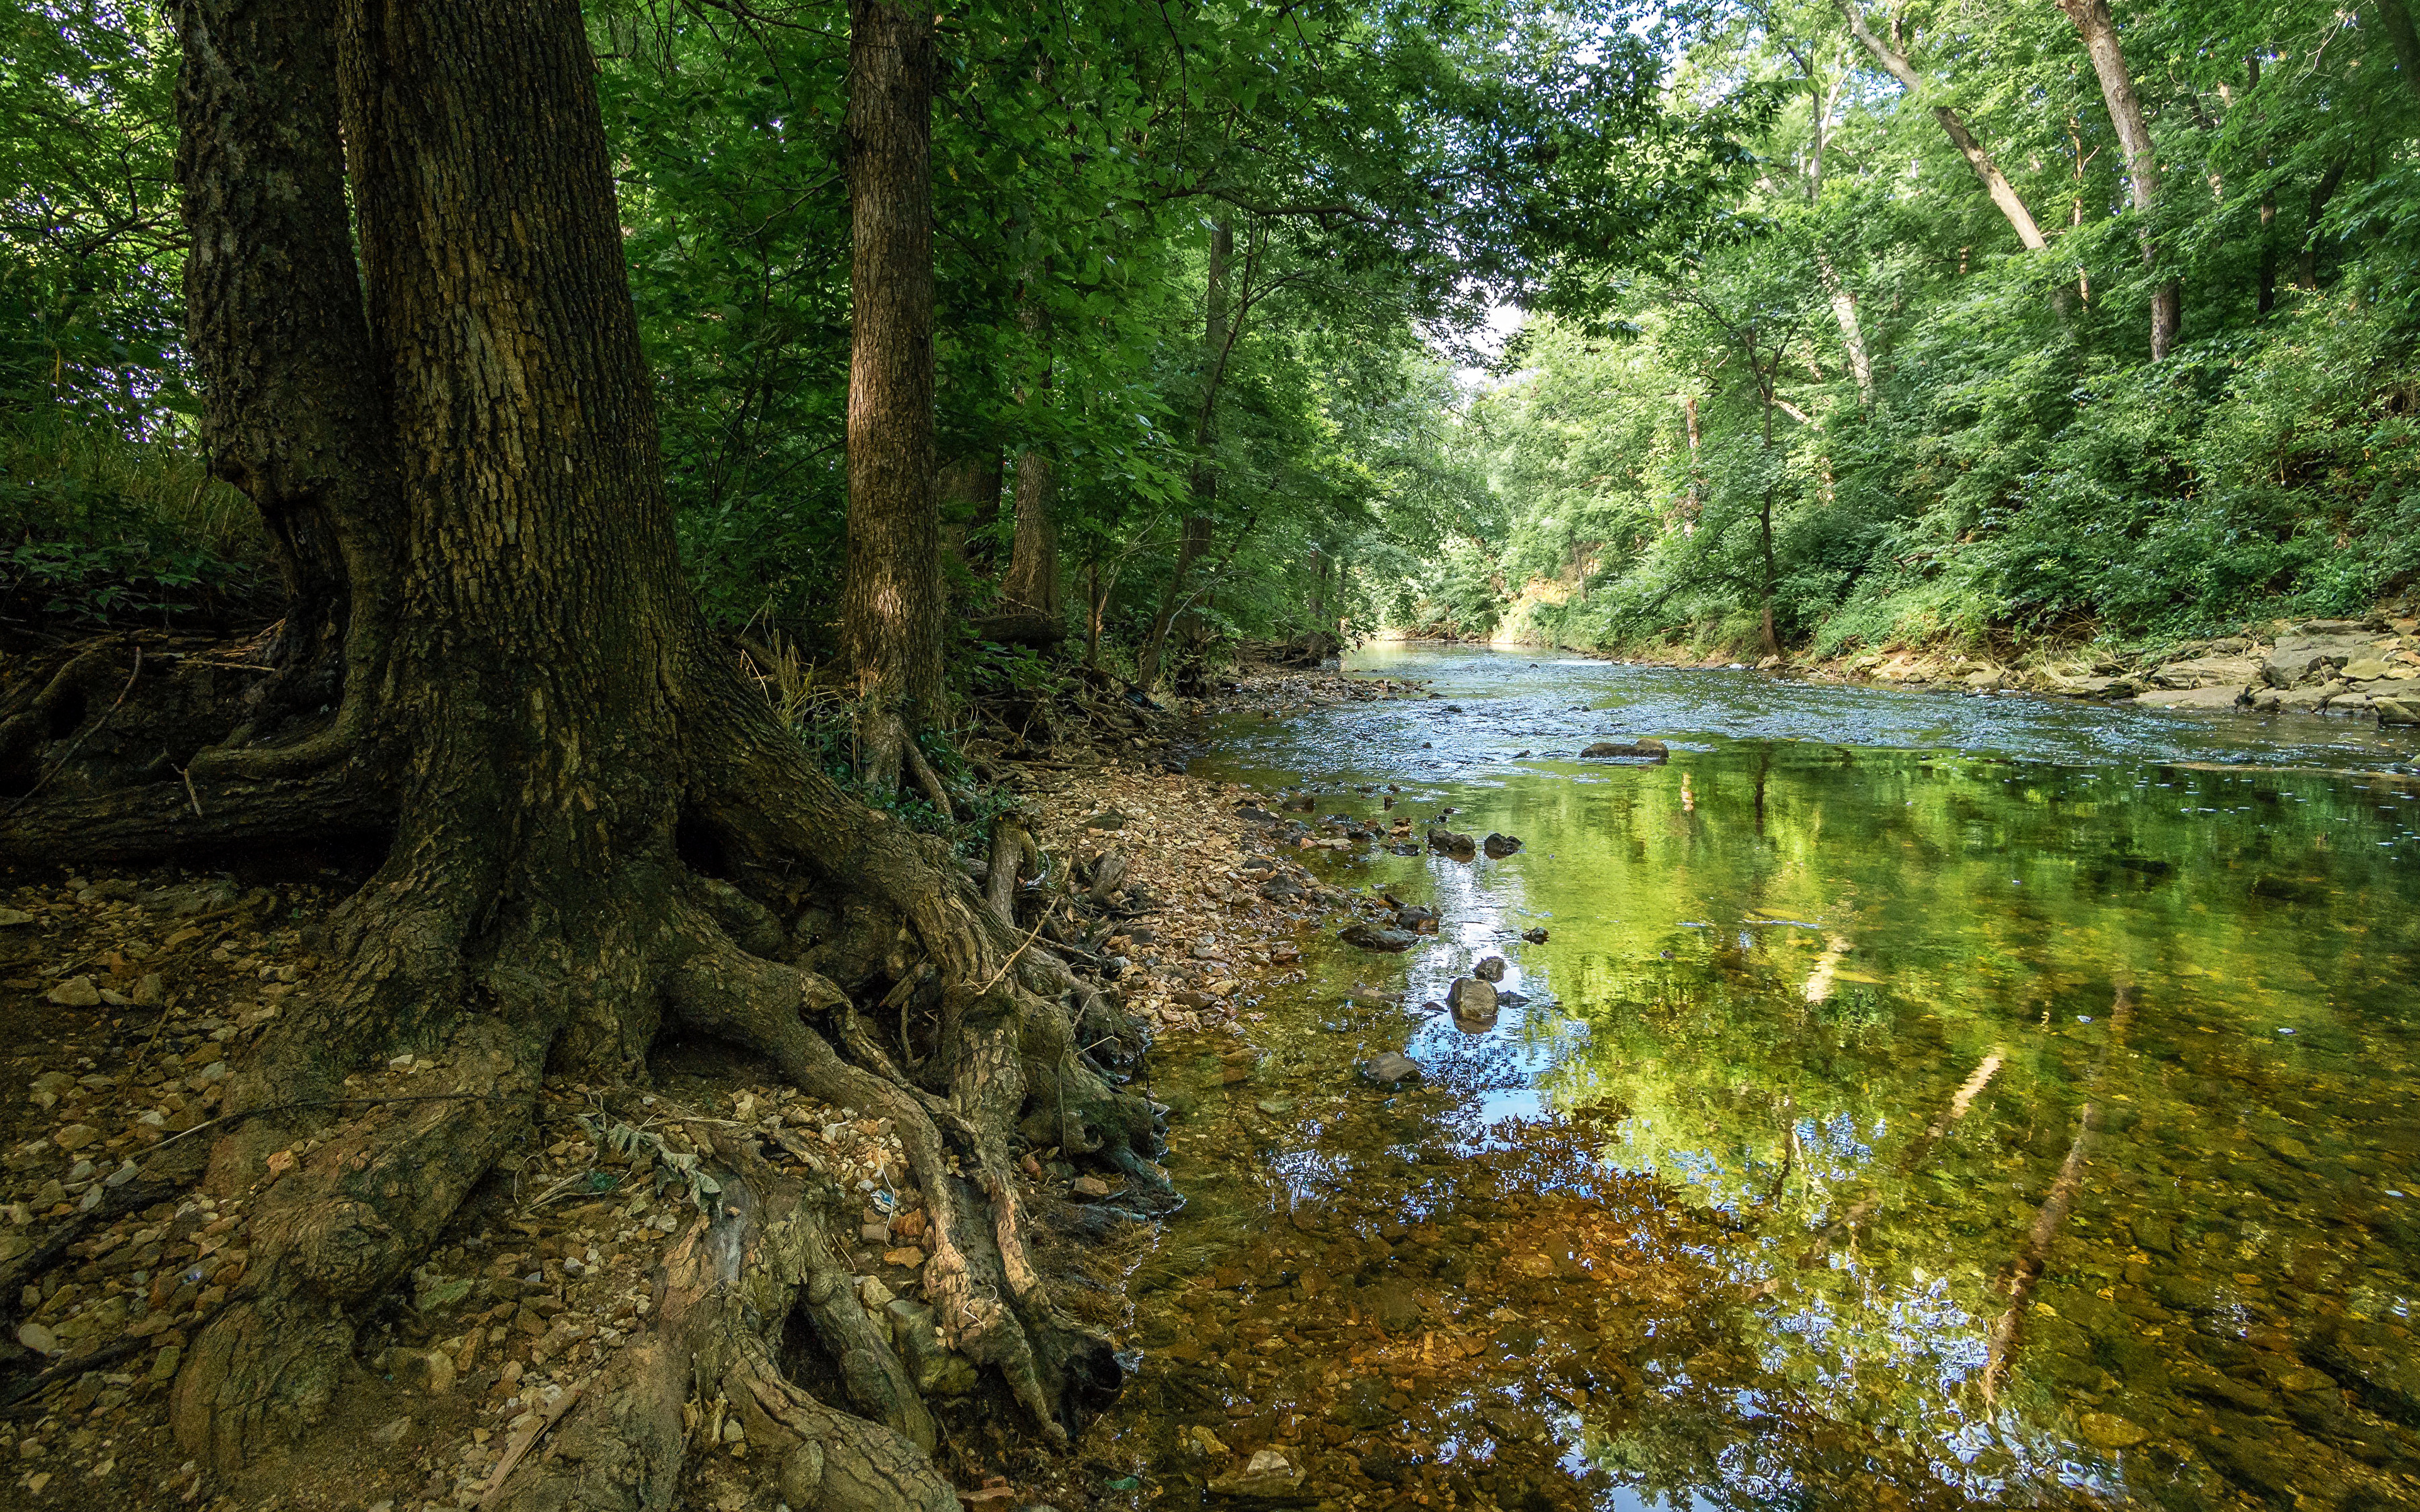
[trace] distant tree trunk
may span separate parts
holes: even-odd
[[[852,338],[846,424],[848,509],[842,640],[861,703],[858,759],[862,776],[878,791],[896,790],[904,771],[920,759],[908,752],[917,733],[939,724],[943,715],[939,533],[934,475],[935,375],[929,147],[935,51],[931,10],[876,0],[851,0],[848,90],[844,147],[852,227],[851,293]]]
[[[2376,0],[2382,24],[2397,57],[2399,70],[2408,87],[2416,95],[2420,95],[2420,37],[2404,0]]]
[[[997,521],[1005,471],[1001,449],[996,445],[962,454],[938,468],[936,488],[945,549],[970,576],[979,574],[982,563],[972,543]]]
[[[1015,527],[1010,564],[1001,585],[1000,619],[1019,621],[1021,632],[1009,637],[1025,643],[1053,643],[1064,635],[1055,507],[1056,476],[1054,460],[1046,446],[1030,442],[1016,460],[1015,494]],[[1020,322],[1041,351],[1041,370],[1021,398],[1035,412],[1047,404],[1051,383],[1048,351],[1048,320],[1037,299],[1029,298],[1020,313]]]
[[[1138,681],[1147,688],[1158,686],[1170,630],[1185,601],[1186,583],[1192,565],[1209,548],[1218,485],[1215,467],[1204,456],[1193,466],[1190,482],[1191,506],[1184,521],[1178,552],[1159,608],[1139,658]],[[1232,223],[1222,219],[1212,224],[1205,287],[1205,378],[1197,419],[1196,446],[1205,451],[1215,439],[1216,398],[1236,334],[1228,318],[1228,271],[1233,250]]]
[[[1087,565],[1087,599],[1085,668],[1097,669],[1108,588],[1105,583],[1097,548]]]
[[[1688,451],[1688,480],[1683,502],[1683,520],[1684,536],[1693,535],[1702,504],[1698,467],[1701,440],[1700,422],[1695,394],[1684,394],[1683,398]]]
[[[1777,656],[1780,650],[1776,625],[1775,601],[1777,579],[1774,519],[1776,483],[1770,475],[1774,418],[1776,395],[1770,381],[1762,382],[1762,420],[1761,444],[1769,470],[1761,501],[1759,519],[1761,565],[1760,632],[1763,655]],[[1779,356],[1775,359],[1777,370]]]
[[[2316,291],[2318,287],[2317,264],[2320,230],[2324,210],[2340,185],[2345,172],[2343,162],[2336,162],[2328,167],[2312,192],[2306,222],[2306,228],[2297,264],[2297,285],[2305,291]]]
[[[2160,182],[2154,147],[2124,59],[2107,0],[2056,0],[2060,9],[2069,16],[2085,42],[2125,156],[2132,200],[2137,218],[2137,234],[2146,268],[2156,275],[2160,255],[2155,222],[2159,207]],[[2180,331],[2181,295],[2180,281],[2169,277],[2156,282],[2152,299],[2150,342],[2152,361],[2164,361]]]
[[[177,168],[191,251],[184,263],[188,335],[205,404],[204,427],[213,471],[249,495],[267,528],[285,589],[285,614],[271,656],[282,673],[258,690],[255,725],[268,734],[285,718],[340,704],[350,734],[366,708],[365,681],[383,648],[385,584],[401,482],[363,301],[346,193],[335,57],[338,0],[193,0],[176,8],[183,60],[177,89],[180,133]],[[351,624],[355,579],[371,614]]]
[[[1855,297],[1840,276],[1828,250],[1818,243],[1815,254],[1819,277],[1834,315],[1857,390],[1861,409],[1870,409],[1873,401],[1873,376]],[[1813,119],[1807,196],[1810,208],[1820,201],[1830,118],[1847,77],[1846,69],[1829,89],[1817,87],[1813,79],[1809,79]]]
[[[1954,110],[1945,105],[1932,107],[1936,120],[1965,160],[1992,200],[2029,251],[2046,248],[2046,239],[2012,185]],[[1906,56],[1877,37],[1853,0],[1835,0],[1857,39],[1914,97],[1924,93],[1923,82]]]
[[[2264,187],[2259,207],[2259,248],[2256,289],[2256,313],[2264,317],[2273,310],[2276,291],[2277,254],[2275,236],[2275,202],[2273,187]],[[2256,52],[2247,57],[2247,99],[2256,91],[2260,82],[2261,65],[2259,54]]]

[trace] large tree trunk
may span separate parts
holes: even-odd
[[[936,488],[946,549],[970,577],[987,576],[983,569],[991,559],[988,548],[973,546],[973,539],[986,534],[998,519],[1005,472],[1001,450],[995,445],[962,454],[938,469]]]
[[[2160,183],[2154,147],[2121,50],[2107,0],[2056,0],[2084,40],[2126,160],[2132,203],[2137,218],[2137,232],[2145,267],[2156,276],[2160,255],[2155,222],[2158,210]],[[2157,279],[2153,288],[2150,337],[2152,361],[2164,361],[2180,332],[2181,321],[2181,290],[2178,279]]]
[[[354,721],[366,703],[365,675],[383,649],[382,625],[350,623],[352,580],[365,577],[367,602],[380,605],[399,483],[352,250],[334,66],[337,0],[192,0],[177,9],[183,61],[176,90],[181,134],[177,170],[191,248],[184,264],[187,318],[213,471],[249,495],[266,525],[284,581],[285,611],[272,656],[282,671],[254,693],[257,732],[275,734],[286,720],[342,702]]]
[[[2042,250],[2048,243],[2026,206],[1993,160],[1953,109],[1944,104],[1932,108],[1937,121],[1965,160],[1993,203],[2028,250]],[[1887,44],[1874,32],[1853,0],[1836,0],[1837,6],[1863,47],[1915,96],[1924,93],[1923,82],[1906,56]]]
[[[706,630],[679,571],[585,35],[574,0],[350,0],[339,69],[367,310],[401,480],[387,556],[348,575],[351,624],[394,627],[349,691],[367,712],[299,746],[231,745],[190,768],[36,795],[0,813],[0,854],[118,857],[385,832],[385,863],[331,921],[329,984],[292,1000],[233,1083],[209,1182],[224,1196],[251,1192],[226,1306],[194,1338],[170,1400],[179,1440],[221,1470],[319,1422],[349,1371],[355,1320],[408,1275],[480,1177],[533,1134],[535,1096],[550,1071],[612,1088],[638,1075],[662,1026],[738,1043],[814,1096],[892,1120],[931,1225],[923,1285],[945,1342],[975,1361],[1058,1443],[1119,1377],[1108,1344],[1056,1305],[1026,1246],[1013,1146],[1040,1139],[1145,1180],[1156,1134],[1150,1103],[1112,1087],[1092,1057],[1105,1006],[903,825],[837,790]],[[830,1305],[830,1263],[798,1200],[733,1147],[720,1211],[669,1264],[665,1312],[564,1430],[582,1454],[526,1464],[503,1493],[515,1507],[663,1506],[680,1473],[679,1407],[692,1380],[750,1398],[768,1438],[758,1504],[787,1497],[799,1512],[941,1512],[950,1498],[925,1458],[931,1422],[858,1307]],[[918,1046],[947,1095],[911,1086],[848,994],[884,995],[880,974],[838,985],[800,964],[781,910],[836,903],[844,893],[928,964],[938,1039]],[[225,25],[202,35],[236,78],[280,78],[283,91],[225,95],[228,119],[324,88],[327,59],[306,28]],[[845,1411],[783,1382],[768,1349],[796,1303],[848,1370]],[[212,210],[197,211],[234,259],[276,253],[284,222]],[[272,321],[240,336],[253,362],[296,365],[315,332]],[[419,1057],[405,1100],[360,1107],[402,1079],[385,1069],[398,1048]],[[354,493],[328,495],[336,537],[348,536]],[[230,171],[285,182],[271,157]],[[54,741],[70,754],[100,708]]]
[[[851,270],[852,338],[846,431],[848,485],[847,561],[843,607],[843,642],[861,700],[858,764],[877,791],[892,791],[915,758],[908,748],[918,733],[940,723],[943,711],[939,532],[934,481],[934,300],[930,188],[930,109],[936,64],[931,11],[877,0],[851,0],[848,93],[845,150],[853,240]]]

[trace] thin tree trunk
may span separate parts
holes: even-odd
[[[934,300],[930,188],[930,109],[936,64],[931,11],[877,0],[851,0],[848,90],[845,147],[852,231],[851,289],[852,338],[846,427],[848,505],[842,640],[861,702],[859,758],[861,774],[878,791],[895,790],[906,766],[906,743],[940,720],[943,706],[939,524],[934,484]]]
[[[1760,625],[1761,649],[1765,656],[1778,656],[1780,649],[1776,625],[1775,602],[1777,570],[1774,533],[1775,482],[1769,475],[1773,444],[1773,422],[1776,395],[1768,386],[1762,395],[1764,401],[1761,442],[1769,472],[1760,505],[1760,541],[1762,569]],[[1776,353],[1776,367],[1780,357]]]
[[[2275,236],[2275,202],[2273,186],[2264,186],[2259,208],[2259,251],[2256,287],[2256,314],[2265,316],[2273,310],[2276,291],[2277,254]],[[2247,100],[2256,94],[2260,81],[2261,62],[2258,53],[2247,56]]]
[[[2306,229],[2298,259],[2296,279],[2298,286],[2306,291],[2316,291],[2318,287],[2317,266],[2319,235],[2324,210],[2341,183],[2345,172],[2344,163],[2337,162],[2330,165],[2312,193],[2306,222]]]
[[[1087,567],[1087,598],[1085,667],[1089,670],[1097,669],[1107,594],[1097,549]]]
[[[2159,208],[2160,181],[2154,147],[2124,58],[2107,0],[2056,0],[2060,9],[2069,16],[2085,42],[2126,159],[2129,185],[2145,267],[2156,275],[2160,258],[2155,222]],[[2153,362],[2164,361],[2181,329],[2181,292],[2179,281],[2169,277],[2154,284],[2149,347]]]
[[[1192,565],[1209,548],[1218,486],[1216,471],[1205,455],[1195,462],[1190,478],[1191,506],[1184,521],[1178,553],[1161,602],[1139,657],[1138,680],[1146,689],[1158,686],[1171,627],[1184,601],[1186,582]],[[1228,322],[1228,270],[1233,249],[1232,223],[1222,219],[1213,224],[1206,265],[1204,390],[1197,415],[1196,447],[1204,453],[1215,439],[1216,401],[1235,333]]]
[[[214,472],[248,494],[266,525],[283,579],[286,610],[272,657],[284,670],[260,701],[271,711],[307,715],[342,702],[345,733],[357,733],[367,677],[384,643],[378,614],[352,625],[353,581],[363,580],[365,604],[382,605],[400,480],[363,302],[345,189],[336,67],[337,0],[193,0],[176,8],[182,56],[177,91],[180,133],[177,170],[191,250],[184,263],[188,332],[205,403],[203,424]]]
[[[1932,107],[1936,120],[1965,160],[1993,203],[2028,250],[2040,250],[2048,245],[2038,224],[2002,171],[1957,114],[1946,104]],[[1924,92],[1923,82],[1904,54],[1887,45],[1871,28],[1852,0],[1835,0],[1860,44],[1915,96]]]
[[[1029,443],[1016,461],[1015,498],[1015,529],[1010,564],[1002,581],[1000,597],[1003,619],[1012,615],[1025,624],[1025,632],[1014,638],[1027,643],[1048,643],[1064,636],[1055,508],[1056,480],[1054,460],[1045,447]],[[1031,409],[1038,409],[1047,403],[1050,387],[1047,318],[1037,299],[1028,299],[1019,320],[1042,352],[1041,369],[1032,387],[1021,397]]]
[[[1683,394],[1683,400],[1689,455],[1687,486],[1684,497],[1683,524],[1684,536],[1693,535],[1702,508],[1699,471],[1699,458],[1701,441],[1700,424],[1697,401],[1694,394]]]
[[[1858,392],[1861,409],[1870,409],[1873,401],[1872,369],[1854,295],[1841,278],[1828,250],[1818,243],[1815,252],[1819,278],[1832,310]],[[1819,204],[1826,152],[1829,120],[1847,77],[1846,69],[1829,90],[1817,88],[1811,76],[1809,80],[1813,119],[1807,196],[1810,207]]]

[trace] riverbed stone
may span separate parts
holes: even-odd
[[[2281,638],[2262,665],[2262,676],[2270,687],[2291,689],[2331,672],[2373,650],[2367,640],[2350,637],[2296,635]]]
[[[1418,943],[1419,936],[1410,931],[1375,926],[1366,922],[1357,922],[1340,931],[1339,937],[1345,943],[1369,950],[1398,953]]]
[[[1605,741],[1590,745],[1579,753],[1583,759],[1619,758],[1662,760],[1668,758],[1668,747],[1662,741],[1651,738],[1641,738],[1634,741]]]
[[[1292,1500],[1297,1498],[1308,1470],[1292,1462],[1283,1452],[1267,1447],[1254,1452],[1246,1465],[1213,1478],[1208,1487],[1216,1494],[1260,1500]]]
[[[1390,1088],[1419,1077],[1421,1073],[1418,1064],[1400,1052],[1387,1050],[1360,1063],[1358,1070],[1363,1077],[1375,1085]]]
[[[2420,725],[2420,696],[2409,700],[2389,698],[2373,699],[2373,702],[2381,726],[2404,726]]]
[[[1481,843],[1483,853],[1491,858],[1502,858],[1517,853],[1523,846],[1519,838],[1491,831]]]
[[[1432,826],[1427,834],[1427,841],[1431,849],[1465,861],[1477,856],[1477,841],[1468,833],[1455,832],[1441,826]]]
[[[1503,957],[1491,955],[1477,962],[1472,968],[1473,976],[1483,981],[1491,984],[1500,982],[1509,966]]]
[[[2079,1434],[2088,1445],[2104,1453],[2116,1453],[2137,1446],[2150,1439],[2148,1430],[2126,1419],[2106,1412],[2087,1412],[2078,1417]]]

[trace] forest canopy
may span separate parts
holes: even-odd
[[[1838,651],[1899,640],[2121,640],[2213,630],[2256,611],[2356,613],[2412,582],[2420,59],[2403,0],[2334,6],[1608,5],[1336,3],[1304,7],[959,7],[938,18],[931,155],[937,483],[955,642],[1043,646],[1156,683],[1163,651],[1399,628],[1611,646],[1655,640]],[[837,4],[604,3],[587,8],[625,238],[685,561],[714,619],[833,660],[846,561],[850,203],[843,149],[849,18]],[[174,25],[149,5],[59,0],[9,20],[0,119],[12,188],[0,242],[0,402],[10,612],[113,620],[273,612],[274,576],[241,501],[201,477],[174,187]],[[955,677],[1014,675],[1019,653],[952,660]]]

